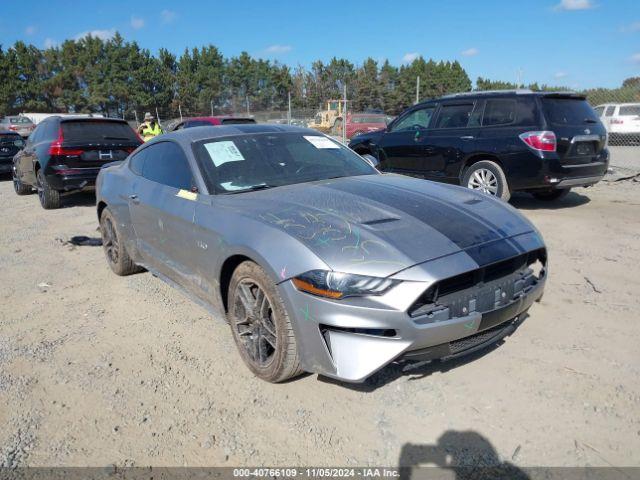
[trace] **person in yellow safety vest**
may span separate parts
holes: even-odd
[[[147,112],[144,117],[144,121],[138,128],[138,132],[142,137],[145,142],[163,133],[163,132],[160,126],[153,115],[149,112]]]

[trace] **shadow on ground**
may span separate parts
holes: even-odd
[[[501,460],[496,450],[489,440],[482,435],[474,431],[464,431],[448,430],[441,435],[435,445],[425,444],[404,444],[400,452],[398,463],[399,469],[399,478],[403,480],[422,478],[436,479],[441,478],[450,478],[453,471],[456,480],[478,480],[483,479],[526,480],[530,478],[525,472],[509,462]],[[512,455],[517,456],[519,448]],[[424,467],[422,471],[417,467]]]
[[[530,195],[525,193],[515,193],[511,198],[509,203],[518,209],[527,210],[554,210],[577,207],[588,203],[591,201],[588,196],[572,191],[562,199],[551,201],[545,201],[539,200]]]

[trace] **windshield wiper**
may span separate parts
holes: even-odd
[[[226,194],[231,194],[244,193],[246,192],[262,190],[277,187],[277,185],[260,184],[237,190],[229,191],[223,193]]]

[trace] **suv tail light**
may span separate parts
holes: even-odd
[[[552,152],[556,152],[556,137],[553,131],[529,131],[531,132],[526,132],[519,135],[520,139],[531,148],[538,151]]]
[[[49,155],[56,156],[78,156],[83,155],[84,151],[80,149],[76,149],[64,148],[62,144],[64,140],[63,135],[62,129],[60,126],[58,133],[58,138],[53,142],[51,144],[48,151]]]

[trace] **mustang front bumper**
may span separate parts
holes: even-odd
[[[532,258],[539,255],[546,262],[544,247],[494,265],[479,267],[463,252],[412,267],[395,276],[404,281],[383,296],[346,298],[339,301],[317,297],[298,291],[290,280],[279,284],[295,332],[303,369],[350,382],[360,382],[387,364],[401,357],[406,359],[427,360],[457,356],[499,340],[514,329],[512,323],[542,296],[546,277],[546,265],[538,272],[534,272]]]

